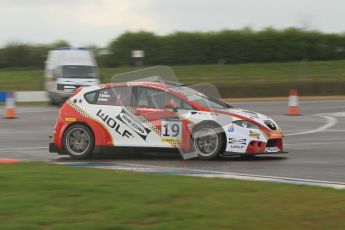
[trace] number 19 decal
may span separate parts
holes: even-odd
[[[162,141],[181,141],[182,127],[182,122],[180,121],[162,121],[161,128],[161,137]]]

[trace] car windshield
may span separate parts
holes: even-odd
[[[66,65],[62,67],[63,78],[97,78],[97,72],[95,67],[93,66],[86,66],[70,65]]]
[[[187,97],[187,99],[196,103],[204,107],[212,108],[217,109],[225,109],[232,108],[234,107],[220,100],[214,98],[208,97],[205,95],[193,89],[183,86],[178,86],[180,87],[175,87],[171,89],[171,90],[182,94]]]

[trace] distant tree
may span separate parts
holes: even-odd
[[[2,54],[2,65],[5,67],[25,67],[30,66],[30,49],[28,45],[14,42],[12,42],[8,44],[1,50]]]
[[[113,54],[109,57],[112,58],[112,65],[128,65],[132,63],[131,54],[132,50],[144,50],[145,54],[144,63],[152,65],[153,64],[158,64],[160,59],[160,41],[159,37],[150,32],[138,31],[140,32],[127,32],[123,34],[109,44],[109,51]]]
[[[250,27],[246,27],[240,30],[226,30],[215,32],[176,32],[168,35],[158,36],[151,32],[142,31],[134,32],[126,32],[116,38],[105,47],[100,47],[93,45],[88,47],[94,51],[97,61],[100,66],[109,67],[124,65],[131,65],[133,62],[131,55],[132,50],[144,50],[145,54],[144,63],[146,65],[169,64],[213,64],[221,62],[232,63],[265,62],[299,61],[304,60],[334,60],[345,59],[345,34],[328,34],[317,31],[298,29],[300,28],[288,28],[283,30],[279,30],[269,27],[259,31],[253,31]],[[0,68],[11,67],[43,67],[46,56],[49,50],[61,47],[70,47],[69,41],[59,40],[49,44],[36,45],[12,42],[0,49]]]
[[[58,40],[54,42],[49,45],[50,48],[53,49],[64,47],[70,47],[70,43],[68,41],[64,40]]]

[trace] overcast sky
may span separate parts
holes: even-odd
[[[104,46],[117,36],[126,31],[146,30],[161,34],[165,34],[177,31],[216,31],[226,29],[237,29],[249,26],[256,30],[271,26],[279,29],[293,26],[319,30],[326,32],[345,32],[345,0],[339,0],[200,0],[0,0],[0,47],[9,42],[51,43],[56,40],[64,39],[76,46],[83,46],[93,44]]]

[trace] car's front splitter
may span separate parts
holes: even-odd
[[[281,151],[279,152],[270,152],[254,153],[243,153],[229,152],[225,152],[221,155],[224,156],[248,156],[265,155],[272,155],[287,154],[288,152]]]

